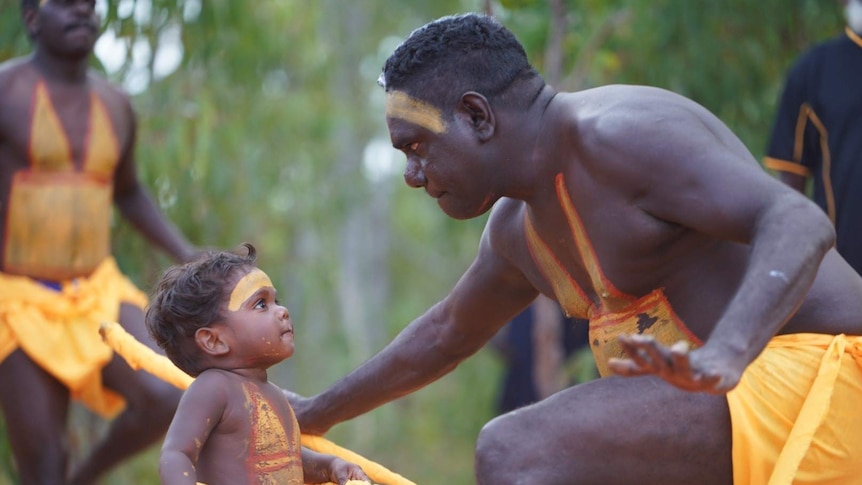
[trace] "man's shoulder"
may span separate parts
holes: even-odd
[[[564,93],[560,99],[564,105],[563,116],[568,116],[569,120],[578,124],[588,126],[597,121],[610,120],[627,120],[639,122],[638,115],[652,116],[664,109],[696,104],[694,101],[678,93],[659,87],[643,85],[625,84],[613,84],[588,89],[571,93]]]
[[[703,110],[702,106],[681,94],[663,88],[643,85],[607,85],[571,94],[564,98],[565,106],[559,118],[561,129],[573,131],[579,141],[579,149],[587,149],[594,147],[605,148],[631,142],[633,133],[639,135],[647,131],[672,126],[669,122],[690,120],[694,116],[700,116]]]
[[[130,105],[130,101],[129,97],[125,91],[99,73],[91,70],[88,75],[89,77],[90,84],[97,94],[106,101],[114,103],[121,103],[124,105]]]
[[[9,82],[28,69],[29,63],[29,57],[18,57],[3,61],[0,65],[0,86],[2,86]]]
[[[484,235],[495,248],[508,246],[512,237],[521,237],[523,234],[523,220],[524,212],[527,206],[525,202],[517,199],[503,197],[496,202],[492,208],[485,226]]]

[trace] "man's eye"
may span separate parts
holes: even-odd
[[[417,151],[419,146],[419,142],[414,142],[409,145],[408,144],[408,149],[413,152],[415,152]]]

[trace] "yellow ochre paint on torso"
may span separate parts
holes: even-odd
[[[29,167],[14,173],[10,189],[3,255],[4,271],[54,281],[88,274],[110,254],[110,215],[113,193],[113,175],[120,158],[120,148],[108,113],[103,103],[95,93],[91,93],[87,136],[81,158],[77,164],[73,158],[69,140],[55,109],[44,81],[38,81],[33,96],[29,143]]]
[[[558,174],[555,180],[555,187],[558,201],[567,221],[574,245],[589,277],[598,302],[592,301],[567,270],[563,267],[558,258],[537,232],[529,215],[525,213],[525,238],[533,260],[549,283],[556,298],[567,315],[589,320],[589,334],[590,344],[600,375],[605,376],[610,374],[607,363],[610,358],[626,357],[616,337],[623,334],[636,334],[651,335],[664,345],[671,345],[681,340],[687,341],[691,347],[701,346],[700,341],[675,314],[663,291],[659,288],[640,298],[622,293],[605,277],[587,233],[570,197],[562,174]]]
[[[250,483],[257,485],[304,485],[301,456],[301,440],[299,427],[291,409],[288,423],[283,422],[273,408],[273,404],[261,393],[257,386],[251,383],[243,383],[242,386],[251,415],[251,440],[246,465],[249,475]]]

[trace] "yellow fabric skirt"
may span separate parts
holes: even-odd
[[[0,273],[0,363],[19,347],[36,363],[69,388],[71,396],[102,416],[113,417],[124,408],[125,402],[119,395],[103,387],[100,370],[112,359],[113,350],[100,339],[99,328],[101,322],[118,320],[120,303],[129,303],[144,308],[148,297],[118,270],[115,259],[109,257],[100,264],[90,277],[63,282],[59,292],[27,277]]]
[[[733,430],[733,472],[735,485],[789,485],[794,484],[843,485],[862,484],[862,337],[857,336],[810,334],[794,334],[774,337],[765,350],[746,371],[739,386],[727,395]]]

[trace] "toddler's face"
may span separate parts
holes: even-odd
[[[229,327],[231,336],[231,352],[241,356],[244,364],[250,367],[268,367],[292,356],[294,352],[294,342],[293,327],[288,310],[277,301],[275,288],[267,274],[257,268],[253,268],[246,273],[238,275],[235,283],[228,295],[224,323]]]

